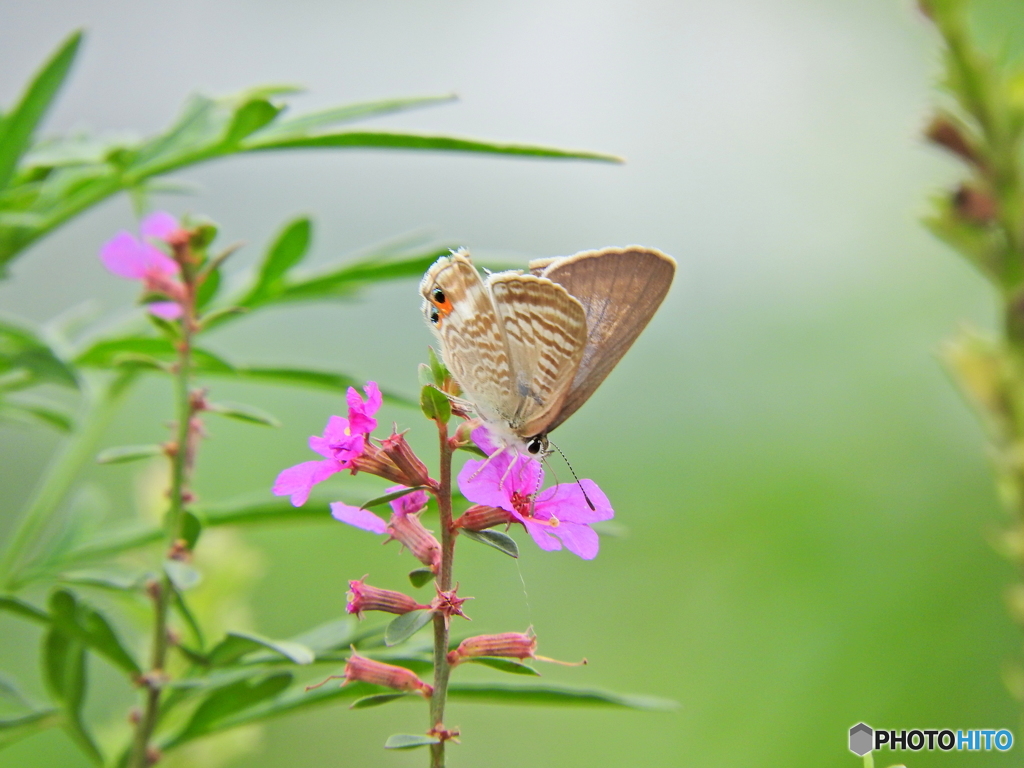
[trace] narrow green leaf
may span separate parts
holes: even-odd
[[[299,279],[289,280],[274,298],[275,302],[323,300],[342,297],[350,297],[361,288],[381,282],[409,278],[421,278],[423,274],[439,257],[450,253],[449,248],[432,248],[423,253],[399,258],[383,258],[375,256],[322,273]]]
[[[235,113],[222,142],[224,146],[233,149],[242,140],[265,126],[276,118],[281,108],[262,98],[257,98],[243,104]]]
[[[413,694],[403,693],[387,693],[383,694],[377,694],[360,698],[353,702],[348,709],[365,709],[379,706],[404,698],[411,697]]]
[[[62,724],[62,717],[57,709],[46,709],[11,718],[0,719],[0,750],[5,747],[42,730]]]
[[[85,569],[70,572],[62,573],[57,577],[58,582],[110,590],[119,592],[134,591],[138,590],[144,582],[146,577],[140,573],[131,574],[95,569]]]
[[[72,431],[74,427],[73,417],[67,412],[53,406],[35,403],[13,402],[8,400],[0,403],[0,416],[9,419],[20,416],[26,419],[39,421],[62,432],[68,433]]]
[[[368,509],[385,504],[414,492],[425,489],[425,486],[415,486],[413,487],[406,487],[374,498],[367,501],[361,505],[361,509]]]
[[[277,427],[281,426],[281,422],[271,415],[255,407],[243,404],[231,403],[208,403],[207,408],[209,412],[218,414],[233,419],[266,426]]]
[[[440,739],[432,736],[413,734],[394,734],[389,736],[384,745],[384,749],[404,750],[427,746],[440,743]]]
[[[165,338],[132,335],[123,337],[99,340],[80,353],[75,359],[76,364],[83,367],[113,368],[119,356],[132,355],[146,356],[164,363],[173,362],[177,356],[177,351],[171,341]],[[194,362],[199,372],[228,373],[234,369],[232,365],[213,353],[201,348],[193,349]]]
[[[479,664],[513,674],[532,676],[540,676],[540,673],[532,667],[512,659],[497,657],[473,657],[465,659],[466,662]]]
[[[451,699],[482,703],[536,705],[606,706],[655,711],[666,711],[678,708],[678,704],[670,700],[651,696],[618,694],[594,689],[582,689],[555,684],[536,684],[510,680],[499,683],[474,683],[462,682],[450,684],[449,695]]]
[[[385,632],[385,644],[389,647],[402,643],[431,621],[434,611],[427,609],[420,609],[398,616],[389,623]]]
[[[308,250],[311,238],[312,224],[308,218],[299,218],[289,223],[284,227],[268,250],[260,267],[256,282],[248,297],[241,302],[246,307],[260,302],[286,274],[304,258]]]
[[[364,119],[419,108],[432,106],[457,100],[454,94],[437,96],[380,100],[346,105],[279,121],[260,132],[258,140],[266,140],[273,137],[308,135],[312,131],[341,123]]]
[[[518,558],[519,552],[518,547],[514,539],[506,534],[495,530],[488,529],[480,531],[461,530],[460,533],[468,538],[488,545],[514,558]]]
[[[6,611],[37,623],[46,624],[50,624],[50,616],[45,612],[26,602],[12,596],[0,596],[0,610]]]
[[[163,446],[155,445],[134,445],[109,448],[102,451],[97,455],[96,460],[98,464],[114,464],[125,463],[150,458],[163,453]]]
[[[438,356],[433,348],[428,346],[428,362],[429,368],[433,377],[433,382],[440,390],[450,375],[446,366]]]
[[[218,293],[221,283],[221,270],[217,268],[211,271],[206,275],[196,293],[196,304],[198,309],[202,310],[212,302]]]
[[[202,576],[200,572],[189,564],[176,560],[166,559],[163,564],[164,570],[176,589],[183,592],[188,590],[198,585],[202,581]]]
[[[450,420],[452,414],[451,403],[446,395],[432,385],[422,386],[420,397],[420,406],[423,413],[427,418],[445,424]]]
[[[419,588],[432,581],[435,577],[434,572],[429,568],[424,567],[415,569],[408,574],[410,581],[414,587]]]
[[[51,695],[64,712],[64,724],[67,731],[90,760],[98,765],[103,765],[104,759],[86,726],[81,711],[85,698],[87,683],[86,656],[84,643],[70,637],[56,626],[47,631],[43,645],[43,662],[46,683]]]
[[[197,620],[188,605],[183,593],[174,588],[174,606],[179,615],[183,618],[190,630],[194,640],[198,647],[200,653],[205,646],[204,634]],[[205,665],[206,660],[202,659]]]
[[[624,162],[621,157],[596,152],[565,150],[533,145],[505,144],[447,136],[389,132],[368,132],[345,131],[306,137],[266,137],[254,136],[241,144],[242,151],[264,151],[270,149],[327,148],[375,148],[480,153],[565,159],[579,159],[618,163]]]
[[[289,639],[293,642],[309,648],[318,657],[327,652],[342,648],[347,649],[356,639],[359,633],[355,624],[352,620],[346,618],[333,620],[306,631]]]
[[[78,388],[77,376],[73,368],[63,361],[44,339],[34,330],[22,323],[0,316],[0,376],[9,376],[15,372],[21,372],[18,382],[5,385],[4,390],[23,389],[38,383],[50,383],[73,388]]]
[[[77,31],[64,41],[61,46],[37,74],[22,96],[21,100],[4,118],[0,126],[0,190],[6,188],[14,174],[18,162],[27,149],[36,130],[49,108],[72,66],[82,38],[82,31]]]
[[[315,659],[314,652],[302,644],[287,640],[276,641],[249,633],[230,632],[209,654],[210,664],[214,666],[225,666],[236,662],[248,653],[261,650],[269,650],[297,664],[303,665],[312,663]]]
[[[133,675],[141,674],[141,668],[124,646],[108,620],[99,611],[85,603],[80,603],[70,591],[59,588],[51,594],[49,604],[54,627],[66,636],[84,644],[105,658],[117,667]]]
[[[279,694],[291,684],[292,678],[291,673],[276,673],[254,683],[248,680],[242,680],[215,690],[202,701],[185,727],[165,748],[170,748],[178,744],[214,730],[217,724],[227,718]]]

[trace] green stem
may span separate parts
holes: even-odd
[[[452,519],[451,468],[453,450],[448,438],[447,425],[438,419],[440,455],[440,476],[437,496],[441,529],[441,540],[442,554],[438,585],[442,591],[451,590],[455,537]],[[434,675],[433,692],[430,703],[430,729],[442,727],[444,716],[450,671],[447,655],[449,642],[449,630],[444,615],[434,614]],[[430,746],[431,759],[430,768],[445,768],[445,741]]]
[[[874,768],[873,752],[869,751],[863,756],[864,764],[864,768]]]
[[[91,397],[82,423],[52,460],[17,528],[12,535],[0,561],[0,580],[5,590],[13,591],[20,585],[19,570],[31,557],[34,545],[55,511],[66,496],[84,464],[94,457],[98,442],[106,429],[133,374],[124,372],[111,381],[99,385]]]

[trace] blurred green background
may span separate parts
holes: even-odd
[[[71,28],[87,27],[87,47],[47,126],[61,132],[80,126],[147,133],[164,127],[194,88],[221,94],[263,81],[305,84],[304,109],[369,98],[458,92],[460,103],[380,121],[381,126],[607,151],[627,157],[626,166],[399,153],[295,153],[232,159],[188,172],[199,194],[158,199],[161,208],[205,213],[222,225],[222,238],[251,243],[232,265],[239,277],[284,219],[305,212],[316,218],[315,258],[322,263],[396,235],[423,230],[470,248],[479,261],[507,262],[636,242],[671,252],[681,265],[674,289],[651,325],[600,391],[555,437],[579,474],[601,483],[629,535],[604,541],[596,562],[541,552],[525,541],[519,564],[469,542],[459,548],[456,569],[477,633],[536,628],[543,655],[591,661],[581,670],[544,666],[545,679],[673,698],[682,705],[673,713],[451,705],[448,722],[464,732],[450,765],[810,766],[860,764],[846,749],[846,729],[860,720],[885,728],[1010,728],[1021,738],[1020,708],[1001,683],[1002,667],[1019,655],[1021,639],[1003,605],[1012,570],[987,543],[1001,522],[978,425],[942,371],[937,352],[961,322],[990,327],[992,301],[982,280],[919,227],[924,194],[957,178],[957,168],[917,138],[935,99],[936,41],[909,2],[776,0],[597,2],[169,2],[0,0],[0,103],[10,104],[31,72]],[[286,637],[344,612],[346,580],[370,572],[372,584],[401,589],[410,561],[360,531],[327,522],[209,538],[226,579],[250,580],[250,605],[232,607],[236,620],[273,637]],[[234,359],[334,367],[412,395],[429,338],[412,281],[374,290],[356,304],[270,310],[206,341]],[[278,721],[191,754],[193,764],[271,766],[423,765],[423,753],[382,753],[386,735],[422,727],[420,707],[401,705],[353,713],[340,706]],[[135,286],[103,273],[96,250],[116,229],[134,226],[123,196],[60,230],[24,255],[0,290],[1,309],[40,322],[88,300],[113,320],[135,299]],[[304,441],[344,406],[337,397],[221,383],[214,395],[260,405],[286,422],[279,432],[217,421],[202,451],[197,490],[210,501],[269,486],[279,469],[309,458]],[[58,439],[39,430],[0,429],[0,535],[5,535]],[[104,446],[161,440],[172,410],[166,381],[140,386],[112,427]],[[0,666],[38,692],[35,628],[0,617]],[[52,730],[0,754],[2,766],[86,766],[64,734]],[[1011,753],[880,754],[880,764],[1004,766],[1020,760]],[[124,517],[147,472],[131,465],[89,471]],[[119,719],[131,700],[119,677],[97,662],[90,713]],[[982,3],[978,31],[991,40],[1024,21],[1020,4]],[[414,411],[391,407],[384,413],[429,447],[430,426]]]

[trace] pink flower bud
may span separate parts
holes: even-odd
[[[367,441],[360,455],[353,459],[350,464],[353,474],[360,472],[365,472],[403,485],[407,485],[405,474],[391,458],[380,448]]]
[[[403,475],[403,479],[398,481],[408,487],[437,485],[430,479],[427,467],[415,454],[402,433],[395,432],[382,441],[381,448]]]
[[[411,551],[414,557],[437,573],[441,563],[441,547],[436,538],[425,528],[417,515],[394,513],[387,527],[387,531],[390,535],[390,540],[397,540]]]
[[[479,657],[503,657],[519,659],[534,658],[537,644],[537,638],[531,634],[510,632],[490,635],[482,635],[468,638],[462,641],[458,648],[448,653],[447,657],[450,664],[454,666],[468,658]]]
[[[473,505],[462,514],[454,523],[453,527],[473,531],[480,531],[496,525],[518,522],[518,520],[505,510],[497,507],[482,505]]]
[[[361,620],[363,611],[381,611],[396,614],[404,614],[414,610],[429,608],[430,606],[420,604],[413,598],[400,592],[378,588],[368,585],[362,579],[349,581],[348,601],[346,609],[349,614],[356,614]]]
[[[396,690],[408,692],[417,692],[429,700],[433,691],[432,687],[418,678],[413,672],[405,668],[387,664],[363,657],[353,652],[346,663],[345,670],[345,684],[356,682],[363,682],[388,687]]]

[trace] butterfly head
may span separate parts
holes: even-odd
[[[540,434],[526,440],[526,451],[529,455],[542,458],[551,452],[547,435],[545,434]]]

